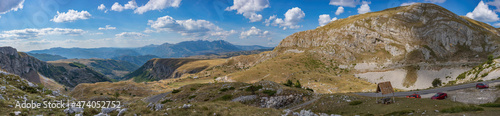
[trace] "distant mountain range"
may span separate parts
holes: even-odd
[[[251,46],[235,45],[223,40],[207,41],[201,40],[196,41],[186,41],[175,44],[166,43],[159,45],[150,45],[142,47],[136,48],[59,48],[61,47],[47,49],[43,50],[34,50],[27,53],[34,54],[43,54],[58,55],[67,58],[102,58],[106,59],[113,58],[118,58],[124,56],[133,56],[150,55],[154,55],[163,58],[175,58],[192,56],[197,55],[213,54],[227,52],[242,51],[262,49],[268,49],[273,47],[266,47],[255,45]]]

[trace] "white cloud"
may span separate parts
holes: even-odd
[[[69,12],[65,12],[59,13],[61,12],[57,11],[57,15],[52,19],[50,20],[57,23],[66,22],[72,22],[76,20],[83,19],[87,19],[91,17],[91,14],[88,12],[83,10],[79,12],[71,9],[67,11]]]
[[[4,31],[0,34],[0,38],[4,38],[21,39],[32,39],[43,36],[48,35],[66,35],[75,36],[83,34],[87,32],[82,30],[83,29],[78,29],[58,28],[50,28],[36,29],[28,28],[26,29],[18,30],[14,30]]]
[[[495,11],[498,12],[500,12],[500,0],[496,0],[486,3],[488,4],[496,7]]]
[[[107,7],[103,4],[101,4],[98,6],[98,10],[105,10],[106,8]]]
[[[447,0],[425,0],[426,2],[439,3],[443,3]]]
[[[343,13],[344,12],[344,8],[342,6],[338,7],[338,8],[335,13],[337,15],[339,15]]]
[[[283,27],[283,30],[285,30],[289,28],[294,29],[296,29],[302,27],[302,25],[298,25],[299,22],[302,21],[305,16],[305,14],[299,7],[295,7],[293,8],[288,10],[284,15],[285,15],[285,19],[279,18],[275,18],[274,14],[273,16],[271,16],[268,20],[267,18],[265,22],[267,27],[268,24],[269,25]],[[271,20],[275,19],[274,20],[274,21]]]
[[[114,35],[119,38],[124,37],[128,37],[137,38],[149,36],[141,33],[135,32],[123,32],[119,34]]]
[[[165,31],[171,31],[179,33],[185,36],[208,36],[213,35],[211,36],[220,35],[225,35],[218,32],[228,33],[232,33],[231,32],[225,31],[214,24],[208,21],[204,20],[195,20],[191,19],[185,20],[176,20],[173,18],[167,15],[167,16],[160,17],[155,20],[150,20],[149,19],[148,24],[151,28],[156,30],[156,32]],[[155,31],[149,30],[150,31],[146,30],[148,32],[153,32]]]
[[[255,13],[261,11],[264,9],[269,7],[269,1],[267,0],[234,0],[234,5],[226,8],[225,10],[228,11],[236,10],[237,12],[237,14],[243,14],[244,17],[250,19],[250,22],[254,22],[261,21],[262,19],[262,15]]]
[[[224,38],[230,35],[238,33],[234,30],[229,30],[231,31],[222,31],[214,32],[209,35],[214,36],[215,36]]]
[[[126,4],[122,5],[124,6],[121,5],[117,2],[116,2],[112,5],[111,10],[120,12],[124,10],[130,9],[134,9],[137,8],[137,2],[136,4],[135,0],[132,0],[130,1]]]
[[[500,23],[496,23],[492,26],[499,27],[500,27]]]
[[[370,2],[363,1],[363,3],[360,7],[360,8],[357,9],[359,14],[363,14],[369,12],[371,12],[370,7],[368,4],[370,4]]]
[[[277,16],[275,15],[270,16],[268,19],[267,18],[264,22],[267,27],[268,26],[271,24],[274,19],[276,19]]]
[[[414,4],[416,2],[405,2],[407,3],[403,3],[399,6],[406,6]]]
[[[23,6],[24,0],[0,0],[0,14],[4,14],[11,11],[16,11],[20,9],[23,9]]]
[[[335,17],[331,19],[330,20],[330,15],[328,14],[321,14],[323,15],[319,15],[319,17],[318,21],[320,26],[323,26],[329,23],[329,22],[337,20],[337,17]]]
[[[330,5],[339,6],[355,7],[361,3],[360,0],[330,0],[330,4],[329,2]]]
[[[479,3],[473,11],[466,14],[467,17],[480,21],[487,22],[494,22],[499,20],[498,15],[493,11],[489,9],[487,4],[486,4],[482,1],[479,2]]]
[[[164,9],[168,7],[179,7],[180,4],[182,0],[149,0],[145,5],[141,6],[136,9],[135,9],[134,13],[140,14],[144,14],[142,13],[152,10],[160,10]]]
[[[240,37],[242,39],[252,36],[263,38],[269,35],[270,34],[269,31],[263,31],[253,26],[254,27],[252,27],[247,31],[245,31],[241,32]]]
[[[104,26],[106,27],[99,27],[98,30],[112,30],[116,29],[116,27],[112,27],[109,25]]]

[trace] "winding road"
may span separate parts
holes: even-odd
[[[475,83],[470,83],[458,85],[444,87],[429,89],[416,91],[400,92],[396,92],[395,91],[394,96],[398,97],[402,97],[410,95],[414,93],[423,94],[428,94],[440,92],[457,90],[462,89],[470,88],[474,88],[478,82],[473,82]],[[384,97],[391,96],[394,94],[389,94],[383,95],[380,93],[354,93],[356,94],[364,96],[373,97]],[[491,83],[500,82],[500,78],[499,80],[494,80],[479,82],[482,83],[488,84]]]

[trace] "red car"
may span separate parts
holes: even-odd
[[[432,95],[431,99],[436,99],[440,100],[448,98],[447,97],[447,95],[448,94],[439,92],[437,93],[433,96]]]
[[[477,89],[480,89],[489,88],[489,86],[483,83],[477,83],[476,86]]]
[[[413,94],[405,97],[409,98],[420,98],[422,97],[418,94]]]

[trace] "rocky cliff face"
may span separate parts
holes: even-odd
[[[90,83],[106,81],[111,81],[103,75],[92,70],[88,68],[65,69],[64,67],[56,66],[47,63],[39,60],[33,57],[21,52],[17,52],[17,50],[11,47],[0,47],[0,63],[1,69],[7,72],[18,75],[32,82],[40,83],[40,75],[53,79],[57,82],[62,84],[66,86],[73,87],[80,83]]]
[[[391,61],[403,61],[409,63],[431,61],[448,61],[471,60],[477,57],[485,59],[487,54],[496,53],[500,39],[498,30],[487,24],[464,17],[459,16],[435,4],[423,3],[416,3],[416,4],[388,9],[382,11],[352,16],[332,22],[322,27],[316,29],[296,33],[289,36],[282,41],[276,48],[279,51],[284,51],[298,49],[306,49],[312,52],[318,53],[335,60],[345,63]]]

